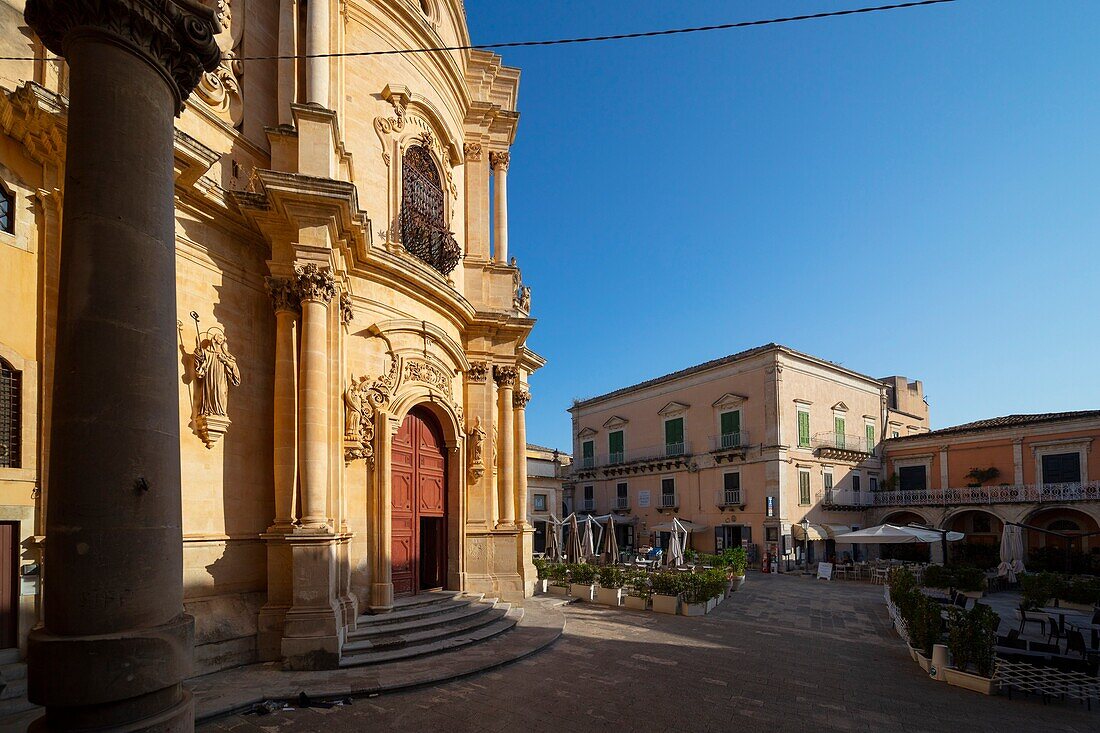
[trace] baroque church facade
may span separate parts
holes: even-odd
[[[182,496],[184,606],[195,619],[194,674],[261,660],[284,660],[292,668],[334,667],[360,613],[387,613],[398,598],[440,588],[521,600],[533,593],[532,529],[526,520],[526,412],[529,376],[545,362],[525,345],[533,326],[530,292],[509,250],[507,216],[509,150],[516,133],[519,72],[492,53],[473,50],[350,56],[332,54],[470,45],[462,0],[205,0],[218,13],[220,60],[187,101],[174,132],[176,338]],[[0,286],[8,315],[0,323],[0,521],[18,556],[7,602],[17,619],[1,646],[23,646],[41,615],[40,591],[50,580],[50,557],[44,555],[54,357],[68,108],[68,72],[23,21],[24,0],[0,0],[0,54],[37,61],[0,61]],[[118,363],[140,384],[142,363]]]

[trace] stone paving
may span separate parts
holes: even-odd
[[[527,731],[902,731],[915,733],[953,731],[1007,731],[1026,726],[1027,733],[1100,730],[1100,710],[1089,712],[1080,705],[983,696],[928,679],[911,659],[884,614],[881,586],[753,574],[738,593],[705,618],[674,617],[578,604],[566,608],[566,632],[552,647],[514,664],[462,680],[354,701],[350,707],[286,711],[265,716],[239,715],[212,721],[198,728],[204,733],[283,733],[354,730]]]

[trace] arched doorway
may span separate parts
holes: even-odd
[[[946,521],[944,528],[965,534],[964,539],[960,542],[952,543],[949,548],[952,562],[962,565],[971,565],[985,569],[996,567],[1000,561],[1000,544],[1004,526],[1002,520],[992,513],[984,510],[967,510],[955,514]]]
[[[1067,507],[1055,507],[1039,509],[1024,520],[1024,524],[1058,533],[1066,537],[1025,529],[1028,556],[1027,569],[1078,572],[1092,572],[1093,561],[1090,555],[1100,552],[1100,536],[1090,534],[1100,529],[1095,519],[1083,511]]]
[[[426,409],[417,406],[406,416],[393,440],[392,449],[392,500],[391,504],[392,538],[392,580],[395,596],[411,595],[425,590],[444,587],[447,582],[447,454],[442,430],[435,416]]]

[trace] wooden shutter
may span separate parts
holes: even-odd
[[[810,443],[810,436],[809,413],[804,411],[798,411],[798,445],[801,447],[807,447]]]
[[[866,452],[871,453],[875,451],[875,430],[874,425],[868,424],[865,426],[866,430],[866,437],[867,443]]]
[[[810,476],[808,471],[799,471],[799,500],[801,505],[808,505],[810,502]]]
[[[834,417],[835,447],[840,448],[845,448],[845,418],[841,417]]]
[[[588,459],[593,458],[594,454],[594,443],[591,441],[585,441],[582,445],[582,452],[583,458]]]
[[[666,445],[672,445],[684,443],[684,427],[683,418],[676,418],[665,421],[665,439]]]
[[[609,433],[609,454],[622,454],[624,450],[624,436],[623,431],[617,431]]]
[[[740,432],[740,411],[723,412],[720,417],[720,424],[721,434],[724,436],[736,434]]]

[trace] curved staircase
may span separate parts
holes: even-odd
[[[350,632],[342,650],[341,668],[383,663],[451,650],[485,640],[512,629],[523,617],[523,609],[513,607],[494,598],[487,599],[481,594],[465,595],[458,592],[436,591],[396,600],[392,612],[376,615],[365,614],[359,617],[356,630]]]

